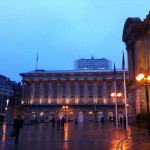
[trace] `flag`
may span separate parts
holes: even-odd
[[[123,52],[122,65],[122,70],[125,70],[125,63],[124,56],[124,52]]]
[[[38,53],[37,51],[36,63],[36,69],[37,71],[38,59]]]
[[[37,52],[37,57],[36,61],[38,61],[38,54]]]
[[[114,73],[113,78],[116,79],[116,71],[115,62],[114,64]]]

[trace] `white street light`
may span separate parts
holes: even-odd
[[[111,97],[115,97],[115,103],[116,117],[116,128],[118,128],[118,117],[117,106],[117,102],[116,97],[121,97],[122,95],[122,93],[111,93]]]

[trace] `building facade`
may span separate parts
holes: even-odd
[[[79,59],[74,62],[74,69],[77,70],[101,70],[106,69],[104,70],[112,69],[112,61],[104,58],[99,59],[95,59],[93,56],[91,59]]]
[[[2,113],[2,114],[6,112],[7,106],[7,101],[9,98],[9,101],[11,96],[12,98],[14,91],[13,93],[13,88],[14,82],[12,81],[8,78],[2,75],[0,75],[0,105],[1,105],[0,109],[0,113]]]
[[[150,66],[150,12],[142,22],[140,18],[128,18],[125,23],[124,27],[122,40],[126,43],[127,54],[128,59],[128,63],[129,81],[127,87],[128,91],[129,109],[129,118],[132,123],[133,119],[134,121],[136,116],[138,114],[146,113],[147,112],[145,88],[143,83],[138,83],[136,80],[136,76],[140,73],[141,69],[149,72]],[[149,90],[148,93],[149,95]],[[150,107],[150,104],[148,104],[149,105]]]
[[[77,70],[79,71],[71,70],[56,71],[40,70],[37,70],[29,72],[20,74],[22,77],[22,99],[21,112],[27,120],[37,119],[37,121],[49,121],[53,116],[57,118],[57,117],[61,118],[63,115],[68,120],[73,121],[76,117],[79,122],[94,121],[100,121],[102,116],[106,122],[110,117],[115,119],[115,105],[114,98],[110,96],[113,91],[114,93],[114,83],[113,74],[114,74],[113,70]],[[122,97],[118,97],[117,100],[118,108],[118,112],[119,116],[123,116],[124,112],[123,79],[123,75],[122,71],[117,70],[116,82],[117,92],[122,92]],[[128,78],[126,70],[126,81]]]

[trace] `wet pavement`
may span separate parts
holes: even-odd
[[[10,137],[10,133],[13,129],[12,125],[0,125],[0,150],[50,150],[48,149],[57,150],[113,150],[118,149],[118,150],[122,148],[122,150],[150,150],[150,135],[145,135],[145,130],[134,128],[129,127],[129,130],[128,135],[129,135],[128,139],[123,139],[127,136],[125,131],[124,128],[119,128],[118,130],[115,128],[113,123],[107,123],[103,124],[99,123],[79,123],[76,125],[73,123],[67,123],[66,122],[64,131],[61,130],[55,126],[54,130],[51,123],[41,123],[29,125],[24,125],[24,126],[20,133],[19,142],[17,145],[14,142],[14,137]]]

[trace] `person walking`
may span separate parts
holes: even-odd
[[[119,120],[120,120],[120,124],[122,128],[122,126],[123,120],[121,116]]]
[[[61,120],[61,129],[64,130],[64,126],[65,120],[64,116]]]
[[[18,144],[19,135],[20,133],[20,129],[23,128],[24,119],[23,121],[21,114],[19,114],[14,121],[14,123],[13,127],[15,131],[15,144]]]
[[[75,118],[75,124],[76,126],[78,122],[78,118]]]
[[[53,115],[52,122],[52,128],[54,128],[55,123],[55,119]]]
[[[124,128],[126,128],[126,117],[124,116],[123,118]]]

